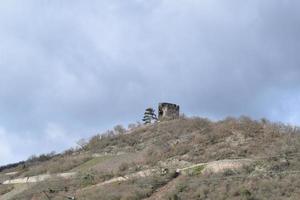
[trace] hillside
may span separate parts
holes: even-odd
[[[70,149],[61,154],[54,154],[42,155],[17,164],[1,168],[0,175],[0,200],[60,199],[84,199],[88,200],[101,199],[110,200],[167,199],[171,200],[200,199],[245,199],[249,200],[262,199],[300,199],[300,132],[299,128],[277,123],[272,123],[266,120],[255,121],[247,117],[231,118],[215,122],[201,118],[182,118],[174,120],[161,122],[149,125],[136,125],[127,130],[117,126],[114,130],[94,136],[86,143],[82,141],[80,149]]]

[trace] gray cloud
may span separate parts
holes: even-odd
[[[300,15],[297,9],[300,3],[295,1],[263,1],[255,0],[243,1],[231,0],[222,2],[215,0],[194,1],[190,0],[173,0],[89,1],[40,1],[30,0],[25,2],[13,1],[5,1],[0,3],[0,35],[1,39],[0,52],[0,160],[0,164],[26,158],[31,154],[63,149],[73,145],[76,140],[106,129],[118,123],[126,124],[140,119],[145,107],[154,106],[160,101],[169,101],[181,104],[183,111],[188,114],[219,118],[231,115],[249,115],[256,118],[264,117],[296,124],[300,123],[299,107],[300,57],[296,54],[300,51],[299,32]]]

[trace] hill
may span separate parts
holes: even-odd
[[[26,161],[0,168],[0,181],[4,184],[0,185],[0,200],[15,199],[56,199],[85,199],[92,200],[96,199],[115,200],[156,199],[168,199],[172,200],[187,199],[300,199],[300,130],[296,127],[270,122],[264,119],[259,121],[253,120],[247,117],[231,118],[215,122],[201,118],[183,118],[146,125],[136,125],[127,130],[118,125],[115,130],[94,136],[87,142],[81,141],[81,148],[68,150],[61,154],[50,154],[32,158]]]

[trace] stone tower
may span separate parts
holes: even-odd
[[[174,119],[179,118],[179,113],[180,109],[179,105],[174,104],[170,103],[161,103],[159,104],[158,113],[158,119],[161,120],[170,120]]]

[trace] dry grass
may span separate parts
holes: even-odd
[[[30,167],[23,175],[34,175],[47,172],[63,172],[81,166],[77,168],[81,172],[76,180],[65,182],[61,180],[54,182],[38,185],[20,196],[24,199],[29,199],[36,195],[49,186],[61,188],[67,187],[70,193],[74,193],[80,188],[95,184],[113,177],[122,175],[149,168],[158,167],[161,161],[170,163],[174,160],[193,163],[201,163],[234,158],[251,158],[257,161],[252,165],[246,167],[239,171],[231,170],[216,174],[205,175],[198,173],[181,178],[176,187],[166,193],[164,199],[253,199],[300,199],[300,189],[299,174],[291,175],[285,174],[277,175],[283,172],[295,170],[300,170],[300,132],[298,128],[278,123],[272,123],[265,120],[258,121],[245,117],[239,118],[229,118],[216,122],[201,118],[182,118],[175,120],[163,122],[146,126],[133,126],[129,134],[119,127],[114,131],[107,132],[104,136],[96,135],[82,148],[82,152],[112,153],[125,152],[126,154],[111,157],[101,160],[94,159],[87,162],[90,158],[85,156],[71,153],[53,157],[49,160]],[[134,180],[123,183],[104,186],[100,189],[96,189],[88,192],[78,192],[81,199],[140,199],[150,196],[157,189],[173,179],[168,176],[160,176]],[[268,170],[278,174],[276,175],[267,174]],[[59,199],[58,195],[53,194],[53,199]],[[237,174],[242,177],[234,178]]]
[[[60,173],[68,171],[82,164],[91,159],[92,158],[88,155],[84,154],[80,155],[74,156],[63,156],[65,155],[58,156],[50,160],[31,166],[25,170],[22,176],[33,176],[48,173]]]
[[[12,185],[0,185],[0,196],[5,194],[13,190],[14,188],[14,186]]]
[[[153,176],[145,178],[136,179],[121,183],[116,183],[111,185],[103,186],[100,188],[94,188],[90,190],[78,193],[78,199],[101,200],[139,200],[151,196],[155,191],[157,189],[163,186],[169,182],[173,177],[171,176],[164,176],[156,175],[158,176]]]
[[[237,178],[233,178],[225,173],[216,177],[206,177],[196,176],[186,177],[180,180],[175,189],[166,193],[163,199],[197,199],[201,200],[208,199],[223,199],[238,200],[243,199],[247,200],[262,199],[299,199],[300,193],[300,186],[299,175],[273,176],[263,176],[251,177]]]

